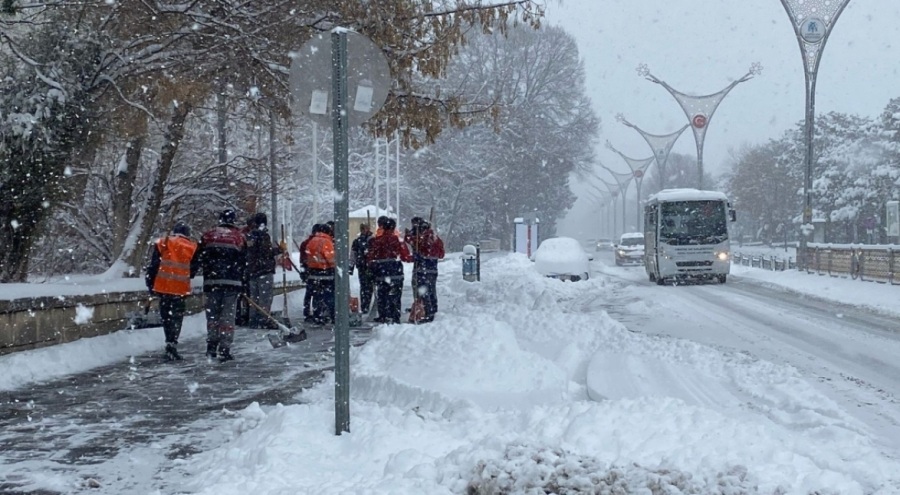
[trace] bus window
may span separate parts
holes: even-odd
[[[725,206],[722,201],[681,201],[679,202],[669,202],[661,204],[660,240],[672,244],[710,244],[720,242],[727,238],[727,226]]]

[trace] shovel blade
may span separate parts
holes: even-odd
[[[283,340],[288,343],[295,343],[305,341],[308,337],[307,333],[304,329],[298,330],[292,328],[290,333],[284,334],[282,336]]]
[[[273,348],[279,348],[288,344],[282,337],[279,333],[273,333],[275,332],[267,334],[267,338]]]
[[[306,340],[308,336],[305,330],[298,330],[291,328],[289,331],[271,332],[267,334],[267,338],[274,349],[275,348],[279,348],[289,344],[298,343]]]

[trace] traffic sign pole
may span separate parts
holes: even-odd
[[[290,85],[294,112],[305,116],[324,127],[331,126],[333,131],[334,189],[335,254],[336,258],[335,281],[335,435],[349,431],[350,422],[349,413],[349,216],[348,128],[364,123],[383,107],[392,81],[387,60],[379,47],[363,36],[343,28],[334,28],[329,38],[322,34],[317,34],[297,51],[291,54]]]

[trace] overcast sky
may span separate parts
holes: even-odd
[[[620,157],[602,146],[606,139],[628,156],[644,159],[652,152],[637,132],[615,121],[615,114],[622,113],[630,122],[653,134],[668,134],[686,123],[686,117],[677,102],[663,87],[638,76],[635,68],[642,63],[657,77],[683,93],[702,95],[718,92],[735,79],[744,75],[755,61],[763,65],[762,74],[734,88],[718,107],[709,125],[704,146],[705,169],[716,175],[723,173],[730,149],[739,148],[742,143],[759,143],[778,136],[803,118],[805,97],[802,61],[792,26],[780,0],[567,0],[550,2],[547,9],[548,22],[561,26],[577,39],[586,72],[586,89],[603,124],[597,156],[607,167],[626,172],[627,167]],[[900,2],[893,0],[851,0],[830,34],[819,69],[816,97],[817,114],[837,111],[877,117],[891,98],[900,96]],[[696,155],[693,136],[688,129],[675,145],[674,152]],[[581,200],[560,232],[574,235],[569,224],[586,213]]]

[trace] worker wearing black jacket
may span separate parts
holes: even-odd
[[[227,209],[219,214],[219,225],[204,233],[201,238],[195,255],[204,279],[205,308],[207,328],[207,356],[211,358],[219,357],[220,361],[229,361],[234,357],[230,351],[234,338],[236,304],[237,298],[241,292],[246,263],[246,248],[244,236],[238,227],[234,225],[236,217],[235,210]]]
[[[278,245],[274,244],[267,228],[267,214],[258,212],[253,218],[253,228],[246,233],[247,253],[247,269],[246,276],[251,300],[265,310],[270,311],[273,299],[273,279],[276,269],[276,257],[280,255],[282,251]],[[277,324],[273,322],[265,315],[254,307],[249,310],[248,326],[252,328],[277,328]]]
[[[360,289],[360,313],[367,313],[369,310],[373,293],[375,288],[375,279],[372,271],[367,262],[367,258],[369,247],[369,243],[373,236],[370,226],[364,223],[360,225],[360,231],[359,235],[353,242],[351,247],[349,265],[349,273],[353,276],[354,269],[358,270],[358,277]]]

